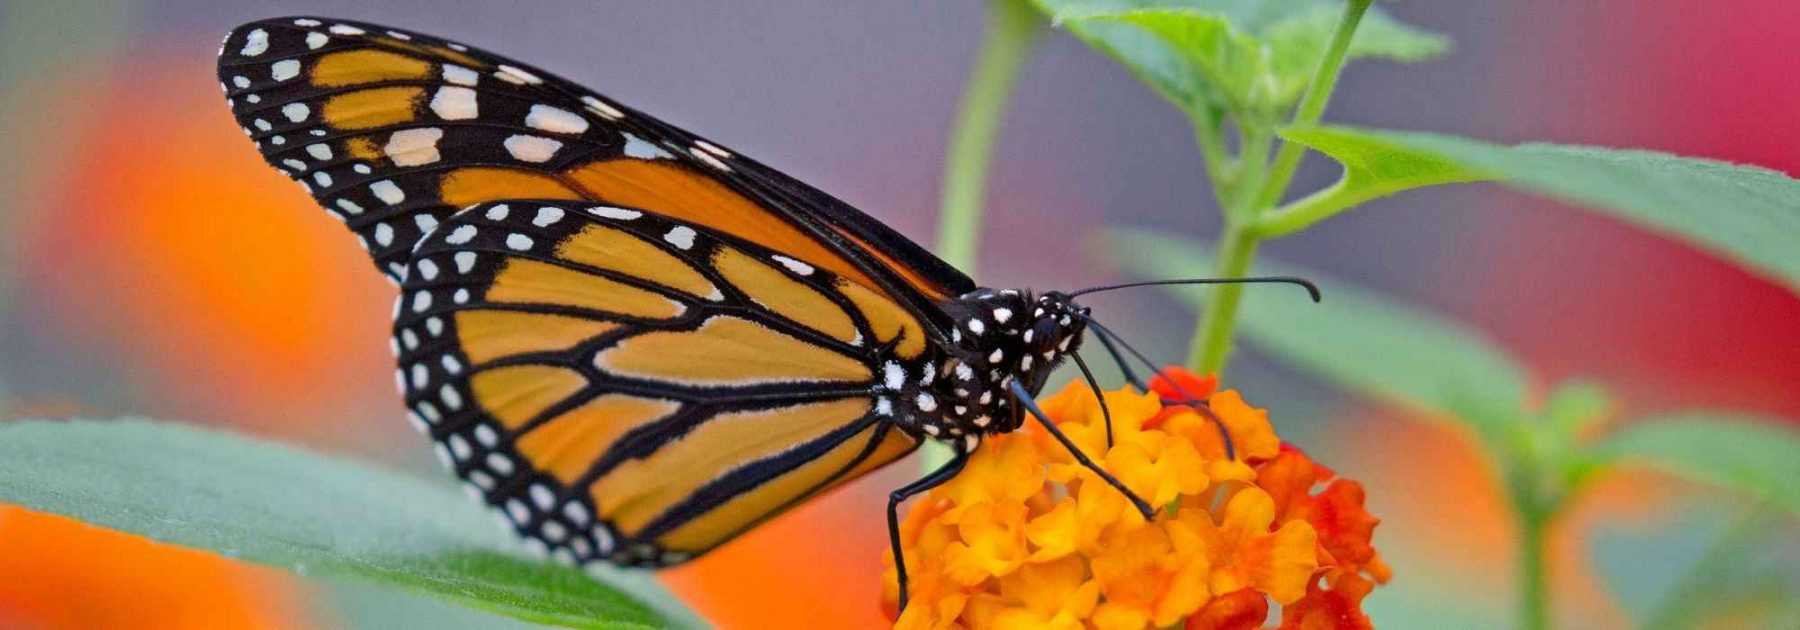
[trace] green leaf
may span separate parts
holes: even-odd
[[[1800,243],[1800,181],[1765,168],[1645,151],[1548,144],[1499,145],[1447,135],[1335,127],[1284,130],[1282,136],[1328,155],[1346,165],[1346,180],[1263,218],[1263,233],[1271,236],[1290,233],[1364,201],[1407,189],[1460,181],[1493,180],[1504,186],[1563,200],[1695,245],[1800,292],[1800,255],[1795,255],[1795,243]]]
[[[411,588],[524,620],[574,627],[637,628],[702,625],[644,574],[601,569],[601,582],[573,569],[515,555],[512,535],[497,529],[475,504],[452,489],[336,457],[307,452],[271,442],[179,424],[138,420],[21,421],[0,424],[0,500],[180,545],[212,550],[224,555],[322,577],[364,580]]]
[[[1270,62],[1275,83],[1272,101],[1281,107],[1298,100],[1327,48],[1342,12],[1337,6],[1323,5],[1300,11],[1270,25],[1262,34],[1271,51]],[[1415,62],[1427,60],[1448,50],[1450,42],[1444,37],[1413,29],[1372,8],[1359,25],[1347,53],[1349,60],[1376,58],[1400,62]]]
[[[1132,73],[1184,111],[1197,112],[1213,106],[1262,121],[1273,120],[1299,98],[1324,51],[1341,13],[1341,2],[1329,0],[1292,0],[1285,2],[1251,0],[1035,0],[1038,6],[1072,34],[1126,66]],[[1348,52],[1350,58],[1381,58],[1398,61],[1421,61],[1448,50],[1447,39],[1406,26],[1378,9],[1367,11]]]
[[[1593,447],[1592,455],[1600,463],[1642,465],[1701,482],[1718,485],[1770,503],[1774,507],[1800,515],[1800,457],[1800,435],[1788,428],[1792,421],[1727,412],[1693,411],[1646,418],[1624,427]]]
[[[1254,270],[1257,275],[1298,275],[1314,280],[1322,288],[1323,302],[1313,305],[1303,292],[1274,286],[1245,291],[1240,308],[1238,330],[1259,349],[1347,390],[1447,413],[1494,440],[1506,437],[1509,424],[1521,417],[1526,385],[1524,370],[1479,332],[1438,315],[1317,272],[1261,260]],[[1114,231],[1108,235],[1108,248],[1127,270],[1147,278],[1206,276],[1212,257],[1208,247],[1188,240],[1139,231]],[[1204,294],[1190,289],[1171,289],[1171,293],[1197,307],[1204,303]]]

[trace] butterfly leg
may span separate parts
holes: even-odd
[[[904,611],[907,604],[909,583],[904,559],[899,530],[898,505],[912,496],[925,492],[942,484],[955,477],[962,470],[968,459],[968,453],[961,449],[956,449],[952,459],[924,477],[890,493],[887,508],[887,520],[891,549],[895,562],[899,592],[899,610]]]
[[[1109,449],[1114,445],[1113,426],[1112,416],[1103,392],[1089,367],[1077,351],[1069,354],[1078,367],[1091,390],[1095,394],[1105,422],[1107,442]]]
[[[1115,477],[1094,462],[1085,454],[1064,434],[1060,430],[1035,403],[1031,396],[1015,378],[1009,386],[1018,401],[1047,431],[1053,437],[1067,449],[1079,464],[1093,472],[1104,481],[1122,493],[1147,520],[1154,518],[1154,509],[1143,499],[1134,493]]]

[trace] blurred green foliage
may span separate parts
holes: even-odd
[[[136,420],[19,421],[0,425],[0,500],[172,543],[216,551],[227,556],[338,580],[339,589],[369,583],[411,589],[522,619],[571,627],[618,628],[703,627],[645,573],[597,567],[599,581],[577,570],[519,556],[516,536],[492,526],[482,510],[452,489],[352,461],[183,424]]]

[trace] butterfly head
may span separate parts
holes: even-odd
[[[947,309],[956,322],[951,334],[953,348],[930,396],[944,404],[926,405],[934,409],[915,409],[922,430],[931,437],[951,440],[1016,430],[1025,417],[1010,388],[1015,380],[1034,394],[1041,390],[1050,373],[1078,346],[1086,326],[1087,308],[1074,303],[1067,294],[1056,292],[1036,294],[1027,291],[982,289],[960,297]]]

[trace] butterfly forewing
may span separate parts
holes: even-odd
[[[475,203],[511,199],[583,199],[651,210],[804,257],[840,275],[883,290],[935,331],[942,324],[931,304],[975,288],[965,276],[847,204],[740,155],[528,65],[443,39],[358,22],[299,17],[265,20],[241,26],[228,36],[221,51],[220,78],[239,122],[270,163],[301,183],[322,205],[351,226],[384,272],[397,280],[413,242],[456,209]]]
[[[404,283],[396,320],[400,383],[416,422],[434,438],[443,460],[527,535],[569,559],[660,565],[692,557],[802,499],[908,453],[918,443],[891,423],[891,407],[877,397],[878,359],[920,331],[881,327],[902,309],[888,300],[870,301],[867,288],[799,259],[717,231],[639,209],[542,200],[479,204],[448,218],[419,245]]]

